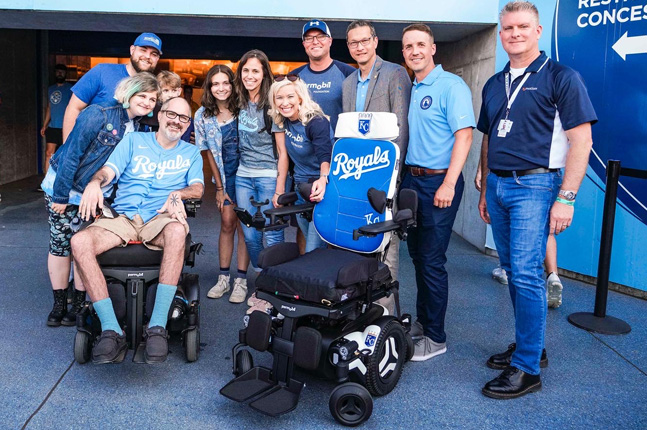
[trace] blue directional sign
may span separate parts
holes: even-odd
[[[647,0],[563,0],[557,2],[553,27],[552,51],[554,59],[575,69],[583,76],[599,119],[598,123],[593,126],[593,152],[590,159],[590,166],[604,183],[606,175],[605,166],[608,159],[619,159],[624,167],[647,169]],[[644,180],[625,177],[621,177],[618,193],[619,199],[635,217],[647,225],[647,185]]]

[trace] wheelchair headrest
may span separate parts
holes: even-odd
[[[348,112],[339,115],[335,133],[335,138],[353,138],[383,140],[393,140],[399,136],[399,128],[397,122],[397,117],[394,113],[386,112]]]
[[[290,205],[291,204],[297,201],[297,196],[296,192],[288,192],[280,195],[277,199],[277,203],[282,206]]]
[[[413,190],[409,189],[402,189],[399,194],[398,203],[399,210],[410,209],[414,215],[416,214],[418,205],[418,197],[417,193]]]
[[[311,183],[300,183],[297,190],[304,199],[308,202],[310,201],[310,196],[312,192],[312,188],[313,184]]]

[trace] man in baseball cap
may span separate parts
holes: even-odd
[[[157,49],[159,55],[162,55],[162,41],[158,36],[153,33],[143,33],[138,36],[132,46],[145,47],[149,47]]]

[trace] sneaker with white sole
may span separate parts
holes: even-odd
[[[249,315],[253,312],[258,310],[259,311],[267,313],[271,313],[270,312],[273,307],[272,304],[268,302],[263,300],[259,300],[255,305],[249,308],[246,312],[247,315]]]
[[[560,279],[556,273],[551,272],[548,277],[546,281],[546,290],[548,305],[549,308],[558,308],[562,303],[562,294],[563,286]]]
[[[413,358],[412,356],[411,361],[424,361],[447,352],[446,343],[437,343],[425,336],[424,336],[415,343]]]
[[[257,298],[256,293],[255,291],[247,300],[246,304],[251,307],[255,306],[259,301],[263,301],[261,299]]]
[[[211,288],[207,294],[207,297],[214,299],[220,298],[230,290],[230,286],[229,282],[230,280],[230,276],[221,274],[218,279],[217,283]]]
[[[504,269],[500,267],[496,267],[496,268],[492,270],[492,278],[498,282],[504,285],[508,285],[508,279],[506,271]]]
[[[234,281],[233,289],[228,302],[235,303],[244,303],[247,296],[247,282],[245,278],[238,277]]]

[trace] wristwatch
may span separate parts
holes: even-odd
[[[570,201],[574,201],[576,197],[576,192],[567,190],[560,190],[558,194],[561,197],[565,199]]]

